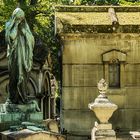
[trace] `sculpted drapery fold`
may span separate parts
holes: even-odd
[[[28,102],[28,90],[27,85],[29,77],[29,72],[30,72],[32,68],[33,58],[34,38],[26,21],[25,16],[25,15],[22,9],[18,8],[16,8],[13,13],[11,18],[6,24],[6,41],[8,45],[7,52],[8,61],[9,73],[10,73],[9,76],[10,79],[9,84],[9,100],[13,103],[24,103]]]

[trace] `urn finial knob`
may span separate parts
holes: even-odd
[[[105,79],[102,78],[98,83],[97,85],[99,92],[99,93],[104,94],[106,93],[108,86],[108,85],[105,80]]]

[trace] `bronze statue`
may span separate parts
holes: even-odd
[[[6,41],[8,45],[7,52],[8,61],[9,77],[9,100],[11,103],[18,104],[24,104],[28,102],[28,89],[27,84],[28,86],[29,72],[31,71],[33,62],[33,54],[34,42],[34,38],[26,21],[24,11],[21,9],[20,8],[16,8],[13,12],[11,19],[6,23],[6,29],[5,27],[6,32],[5,37],[6,37]]]

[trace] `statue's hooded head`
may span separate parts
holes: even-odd
[[[13,11],[12,18],[14,19],[22,21],[24,18],[25,20],[25,14],[23,10],[19,8],[17,8]]]

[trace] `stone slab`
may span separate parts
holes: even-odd
[[[96,136],[103,136],[112,137],[116,137],[115,131],[110,129],[111,130],[105,130],[101,129],[103,130],[97,130],[95,133]]]
[[[91,135],[91,140],[96,140],[94,139],[99,140],[116,140],[116,135],[114,130],[110,129],[106,129],[107,127],[106,126],[110,127],[109,126],[111,127],[111,124],[100,124],[96,127],[98,128],[94,127],[92,130]],[[100,129],[97,127],[100,126]],[[105,129],[103,129],[104,126]],[[102,125],[102,129],[101,127]]]
[[[96,140],[116,140],[116,137],[109,137],[106,136],[102,137],[97,137]]]
[[[108,123],[109,124],[98,124],[97,129],[99,130],[103,130],[101,129],[106,130],[110,129],[108,130],[112,129],[112,124]]]
[[[23,130],[13,132],[5,131],[0,133],[0,138],[1,138],[0,140],[65,140],[65,136],[60,134],[49,132],[45,131],[35,132],[27,129],[23,129]]]
[[[0,123],[8,122],[19,121],[20,121],[20,120],[22,117],[22,113],[0,113]]]
[[[29,117],[30,115],[29,120],[34,121],[43,121],[43,113],[41,112],[37,112],[35,113],[30,113]]]
[[[37,113],[27,113],[29,114],[23,113],[0,113],[0,123],[8,122],[19,121],[42,121],[43,119],[43,113],[39,112],[35,112]]]
[[[77,136],[73,136],[69,135],[67,136],[67,140],[89,140],[88,136],[79,136],[81,135]]]
[[[97,82],[103,77],[103,66],[101,65],[95,65],[93,64],[89,65],[85,65],[79,64],[81,65],[76,65],[72,64],[74,65],[63,65],[63,86],[88,86],[89,87],[93,86],[97,86]]]
[[[0,131],[3,131],[9,129],[10,126],[14,125],[18,125],[23,121],[38,122],[42,122],[43,120],[43,113],[41,112],[37,112],[35,113],[27,113],[29,114],[21,113],[0,113]]]

